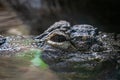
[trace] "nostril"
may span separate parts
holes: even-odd
[[[6,42],[6,38],[2,36],[0,36],[0,45],[4,44]]]

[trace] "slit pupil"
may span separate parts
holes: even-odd
[[[62,42],[67,41],[66,37],[62,35],[54,35],[53,38],[52,36],[50,40],[56,42]]]

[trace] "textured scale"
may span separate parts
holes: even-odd
[[[10,36],[6,37],[1,37],[0,40],[4,39],[2,40],[6,39],[5,40],[0,46],[0,55],[6,56],[4,55],[8,56],[6,55],[13,56],[17,53],[22,52],[26,50],[28,50],[32,48],[37,48],[35,40],[31,37],[33,36]]]
[[[43,52],[42,56],[41,56],[46,63],[49,64],[50,68],[56,72],[60,77],[61,78],[67,80],[119,80],[120,78],[119,79],[120,73],[119,75],[120,65],[120,59],[119,61],[120,53],[120,40],[119,35],[116,35],[112,33],[106,33],[98,31],[98,29],[90,25],[84,24],[79,25],[75,25],[71,26],[70,23],[69,23],[65,21],[59,21],[54,24],[47,30],[41,35],[36,38],[40,40],[41,40],[39,46],[42,48]],[[65,27],[65,29],[64,29],[62,25],[64,25],[65,25]],[[70,25],[66,25],[64,24],[68,24]]]
[[[90,25],[85,24],[77,25],[70,25],[70,23],[66,21],[59,21],[54,24],[40,35],[36,36],[37,37],[25,36],[13,36],[5,37],[1,36],[0,39],[0,55],[8,55],[13,56],[20,52],[34,48],[41,49],[42,51],[40,58],[44,60],[43,61],[49,65],[49,68],[56,72],[61,79],[62,77],[62,80],[119,80],[120,78],[120,72],[119,74],[120,68],[120,37],[119,33],[118,35],[111,33],[106,33],[98,31],[97,28],[94,27]]]

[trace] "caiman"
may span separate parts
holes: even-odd
[[[20,53],[27,50],[36,49],[37,49],[43,52],[42,53],[39,57],[41,59],[48,65],[50,69],[54,71],[61,79],[62,80],[120,80],[120,35],[118,34],[101,32],[96,28],[91,25],[86,24],[74,25],[72,26],[69,22],[65,21],[59,21],[54,24],[41,34],[41,35],[28,37],[24,36],[16,36],[6,37],[0,36],[0,56],[6,56],[10,57],[22,54]]]

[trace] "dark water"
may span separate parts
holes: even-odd
[[[55,22],[61,20],[65,20],[69,21],[72,25],[77,24],[90,24],[96,27],[105,32],[113,32],[120,33],[119,26],[120,10],[119,12],[120,2],[119,4],[118,0],[75,0],[77,1],[69,0],[0,0],[1,5],[4,4],[9,4],[5,6],[10,8],[12,8],[23,21],[25,23],[29,25],[30,29],[30,33],[33,34],[39,34],[43,32],[45,30],[51,25]]]
[[[53,72],[48,69],[41,69],[38,67],[31,65],[31,62],[28,61],[23,59],[12,57],[11,58],[7,57],[0,57],[0,80],[58,80],[57,76]]]

